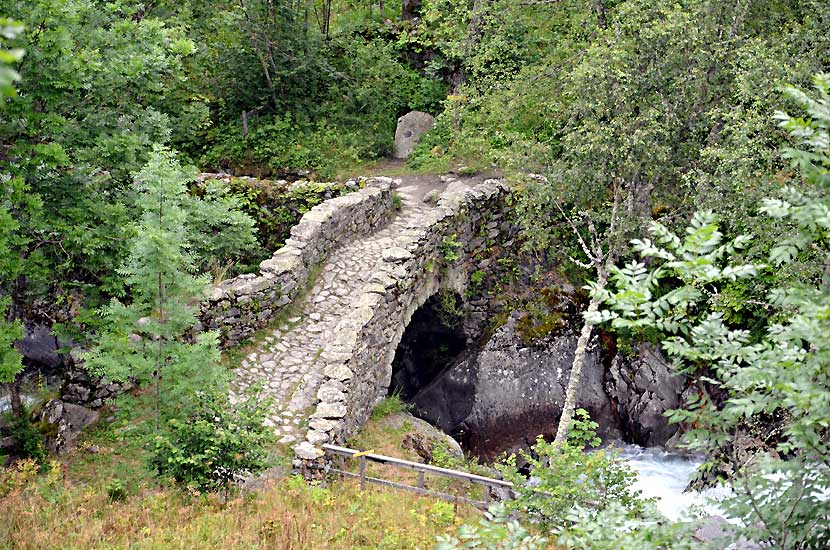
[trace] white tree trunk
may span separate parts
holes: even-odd
[[[581,381],[581,373],[584,366],[587,347],[594,327],[586,320],[583,324],[577,344],[565,394],[565,400],[559,422],[554,443],[554,447],[559,448],[565,442],[570,426],[575,408],[576,395]],[[598,309],[599,305],[599,301],[592,299],[586,313],[595,313]]]

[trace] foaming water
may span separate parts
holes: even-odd
[[[655,503],[659,511],[669,519],[676,520],[689,516],[693,509],[701,509],[705,515],[723,515],[716,502],[729,494],[729,489],[721,487],[699,492],[694,491],[684,492],[697,467],[703,462],[700,458],[672,453],[660,448],[646,448],[624,443],[615,443],[616,448],[637,474],[637,480],[634,485],[635,489],[642,491],[643,497],[656,499]]]
[[[9,411],[11,408],[11,401],[9,395],[0,395],[0,414]],[[37,399],[33,396],[25,394],[21,394],[21,400],[25,406],[29,406]]]

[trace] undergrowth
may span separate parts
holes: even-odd
[[[396,393],[386,397],[374,408],[371,414],[371,418],[377,420],[398,412],[407,412],[413,408],[411,404],[404,401],[399,394]]]
[[[227,495],[180,487],[165,477],[155,475],[147,465],[152,455],[146,444],[152,438],[153,412],[150,400],[139,396],[122,396],[107,414],[107,419],[80,442],[78,448],[62,460],[48,462],[42,471],[35,461],[22,461],[0,473],[0,548],[31,549],[59,546],[67,548],[269,548],[292,549],[400,549],[431,548],[437,536],[477,517],[473,509],[407,493],[371,487],[362,490],[357,483],[333,480],[327,487],[308,485],[301,477],[283,477],[263,482],[262,490]],[[277,469],[287,476],[289,456],[283,456]]]

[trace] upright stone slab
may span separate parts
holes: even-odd
[[[414,147],[418,142],[423,134],[435,126],[435,120],[433,116],[427,113],[418,111],[413,111],[399,117],[395,137],[394,156],[401,159],[408,158]]]

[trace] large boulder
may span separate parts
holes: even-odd
[[[394,157],[401,159],[408,158],[421,136],[435,126],[435,120],[433,116],[427,113],[418,111],[413,111],[404,115],[399,118],[395,135],[394,152]]]
[[[478,353],[470,354],[448,369],[413,398],[414,413],[463,440],[472,451],[483,458],[492,458],[503,451],[529,447],[539,435],[554,435],[561,412],[578,336],[570,330],[549,337],[532,345],[525,343],[517,333],[518,314],[514,314],[494,334]],[[604,371],[598,347],[594,341],[588,352],[577,397],[577,406],[586,409],[600,426],[599,435],[604,439],[616,439],[620,437],[612,408],[603,388]]]
[[[60,341],[49,326],[37,324],[25,327],[23,339],[17,343],[17,348],[24,358],[34,364],[51,368],[56,368],[65,366],[65,356],[58,351],[61,349],[71,346],[72,341]]]
[[[52,426],[47,439],[47,446],[48,450],[58,455],[63,454],[72,448],[82,430],[98,421],[99,417],[98,412],[79,405],[64,402],[60,400],[51,400],[43,408],[40,413],[40,420]]]
[[[461,447],[457,441],[431,424],[406,412],[400,412],[387,417],[387,424],[396,429],[406,429],[406,433],[403,437],[402,442],[403,448],[411,450],[417,454],[421,459],[428,463],[433,462],[436,448],[440,447],[446,453],[455,458],[462,459],[464,455]]]
[[[723,548],[726,550],[759,550],[763,547],[759,544],[741,537],[736,540],[735,533],[735,528],[725,518],[718,516],[709,516],[702,519],[700,526],[695,530],[692,536],[695,541],[707,544],[712,548]]]
[[[678,424],[670,424],[664,414],[670,410],[682,407],[682,395],[687,385],[685,377],[675,373],[666,358],[659,349],[647,344],[641,344],[635,347],[633,356],[625,356],[621,353],[615,354],[606,377],[606,390],[618,414],[621,429],[626,436],[627,441],[648,447],[665,445],[678,431]]]

